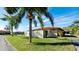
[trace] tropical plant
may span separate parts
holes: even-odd
[[[79,34],[79,21],[78,20],[74,21],[69,27],[66,28],[71,31],[71,34]]]
[[[26,16],[29,20],[29,34],[30,44],[32,41],[32,20],[34,23],[36,27],[37,25],[37,21],[35,20],[35,16],[37,16],[39,22],[40,22],[42,29],[44,26],[42,18],[42,15],[47,16],[45,17],[49,18],[50,21],[53,27],[54,23],[53,22],[53,17],[51,15],[48,11],[48,8],[44,7],[5,7],[5,10],[9,13],[7,14],[16,15],[17,19],[18,18],[17,22],[21,22],[22,18],[26,15]]]
[[[72,23],[79,26],[79,20],[77,20]]]
[[[77,35],[79,35],[79,20],[77,20],[73,22],[74,26],[74,30]]]
[[[6,30],[10,30],[11,35],[13,36],[13,27],[17,29],[18,27],[18,22],[17,24],[15,16],[8,15],[4,15],[4,17],[2,18],[0,18],[1,19],[5,21],[8,21],[9,22],[8,26],[5,27]]]

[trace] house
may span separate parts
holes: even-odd
[[[22,31],[17,31],[12,33],[15,33],[13,34],[20,35],[24,35],[24,32]]]
[[[10,34],[10,31],[8,30],[0,30],[0,35],[3,35]],[[17,32],[13,32],[13,34],[18,34],[16,35],[20,34],[23,35],[25,33],[22,31],[15,31]]]
[[[42,38],[51,37],[64,36],[64,30],[58,27],[43,27],[45,28],[40,28],[32,30],[32,37],[38,37]],[[29,36],[29,31],[28,31],[24,34],[27,36]]]
[[[6,30],[0,30],[0,35],[10,34],[10,31]]]

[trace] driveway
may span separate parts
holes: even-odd
[[[78,51],[79,51],[79,38],[77,38],[71,37],[73,38],[69,38],[74,46],[75,46],[75,50]]]
[[[16,49],[7,41],[4,37],[0,35],[0,51],[16,51]]]

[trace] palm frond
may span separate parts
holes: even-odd
[[[5,21],[9,19],[10,17],[10,16],[3,14],[5,16],[2,18],[0,18],[1,20]]]
[[[32,20],[35,26],[36,28],[37,26],[37,21],[34,19]]]
[[[35,7],[31,9],[34,9],[34,11],[39,13],[42,14],[43,14],[47,11],[47,7]]]
[[[6,21],[6,18],[0,18],[1,20]]]
[[[4,9],[8,12],[6,13],[13,14],[17,12],[19,8],[17,7],[5,7]]]
[[[75,20],[77,21],[74,21],[74,24],[79,24],[79,20]]]
[[[43,21],[41,17],[39,16],[37,17],[39,22],[42,28],[43,27],[44,27]]]
[[[48,12],[45,12],[45,16],[48,18],[49,18],[50,21],[52,26],[54,26],[54,19],[52,15]]]
[[[17,29],[19,25],[19,23],[15,23],[15,27],[14,25],[15,29]]]
[[[16,21],[20,23],[25,14],[25,9],[24,8],[20,8],[20,11],[14,16],[16,19]]]
[[[4,17],[2,18],[1,19],[5,21],[10,21],[13,17],[14,16],[4,14]]]

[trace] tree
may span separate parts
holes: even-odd
[[[78,20],[74,21],[68,28],[69,28],[69,31],[70,29],[72,34],[76,34],[79,33],[79,21]]]
[[[77,20],[73,22],[74,25],[79,26],[79,20]]]
[[[10,31],[10,27],[7,25],[3,28],[6,30]]]
[[[22,18],[26,15],[26,16],[29,20],[29,34],[30,44],[32,41],[32,20],[34,23],[36,27],[37,25],[37,21],[35,20],[35,16],[37,16],[39,22],[40,22],[42,29],[44,26],[42,18],[42,15],[47,16],[45,17],[49,18],[50,22],[51,22],[52,26],[54,25],[52,16],[51,15],[48,11],[48,8],[44,7],[5,7],[5,9],[8,13],[12,15],[15,14],[18,19],[17,22],[21,22]]]
[[[79,20],[77,20],[73,22],[74,26],[75,33],[79,35]]]
[[[4,17],[2,18],[0,18],[1,19],[5,21],[8,21],[9,22],[8,26],[7,26],[4,28],[10,30],[11,35],[13,36],[13,27],[16,28],[18,28],[18,22],[17,24],[15,16],[8,15],[4,15]]]

